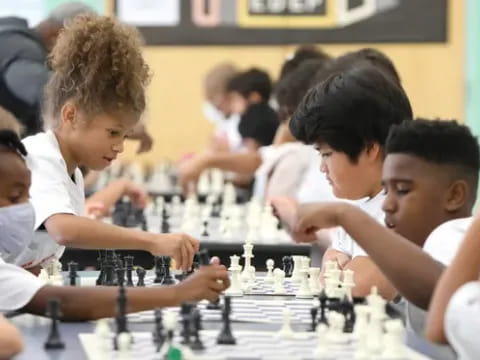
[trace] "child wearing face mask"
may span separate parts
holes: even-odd
[[[135,249],[148,251],[154,255],[171,255],[181,269],[189,269],[199,246],[198,240],[184,234],[155,234],[123,228],[92,220],[84,216],[85,199],[83,178],[78,166],[94,170],[104,170],[123,150],[123,143],[138,123],[145,108],[145,90],[150,78],[149,69],[142,56],[139,36],[136,30],[111,18],[93,15],[78,16],[67,25],[57,41],[50,58],[52,75],[45,89],[44,120],[46,131],[22,140],[28,151],[26,161],[31,174],[30,200],[36,213],[33,229],[45,229],[48,234],[39,235],[35,243],[21,254],[15,264],[31,268],[62,256],[65,246],[83,249]]]
[[[44,314],[47,300],[53,297],[60,299],[65,320],[89,320],[114,316],[115,312],[115,302],[118,290],[111,287],[72,287],[47,285],[37,277],[20,267],[8,262],[8,259],[15,259],[27,248],[31,248],[36,245],[33,236],[32,225],[35,221],[33,207],[28,201],[30,182],[30,172],[26,166],[24,158],[27,154],[25,148],[15,133],[9,130],[0,130],[0,252],[2,256],[0,260],[0,311],[21,310],[36,314]],[[185,281],[176,285],[153,288],[134,288],[128,290],[129,311],[141,311],[166,306],[175,306],[187,301],[197,301],[203,299],[214,299],[229,286],[228,271],[216,261],[212,265],[203,267]]]

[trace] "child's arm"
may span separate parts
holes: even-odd
[[[22,351],[23,345],[20,333],[15,326],[14,326],[9,322],[0,314],[0,359],[7,359],[12,357]]]
[[[92,204],[101,204],[101,211],[99,211],[94,215],[107,216],[110,212],[110,210],[119,199],[124,195],[128,196],[137,207],[145,208],[147,195],[143,189],[128,179],[119,179],[107,185],[105,188],[98,191],[91,196],[86,201],[86,207]]]
[[[158,307],[166,307],[177,306],[187,301],[214,300],[219,296],[221,292],[228,288],[230,283],[227,270],[224,266],[216,265],[212,265],[203,267],[177,285],[147,288],[148,287],[139,287],[127,288],[128,312],[144,311]],[[118,288],[105,286],[87,287],[47,286],[41,288],[24,308],[25,311],[36,314],[44,314],[48,300],[53,297],[60,300],[64,320],[77,321],[83,321],[116,316],[116,300],[118,296]]]
[[[199,250],[199,241],[190,236],[185,234],[156,234],[124,228],[89,219],[85,217],[68,214],[54,214],[45,221],[45,226],[50,236],[60,244],[70,247],[85,249],[135,249],[148,251],[154,255],[165,255],[172,256],[175,260],[178,267],[186,270],[191,267],[194,254]]]
[[[181,164],[179,169],[180,181],[183,188],[187,190],[189,182],[196,182],[202,171],[209,168],[218,168],[223,170],[246,174],[253,174],[260,165],[262,160],[259,153],[255,151],[246,151],[248,152],[234,153],[207,153],[195,156],[194,158],[187,160]]]
[[[302,233],[310,233],[319,229],[340,226],[367,252],[371,260],[366,262],[362,257],[357,257],[347,265],[359,275],[363,270],[367,274],[373,270],[371,261],[375,263],[379,270],[377,274],[383,273],[400,294],[419,307],[427,309],[435,286],[443,270],[443,266],[436,261],[416,245],[399,235],[383,226],[358,207],[342,202],[330,202],[302,206],[298,212],[295,231]]]
[[[463,242],[450,266],[443,273],[438,283],[431,301],[426,326],[426,336],[432,341],[442,343],[447,343],[444,327],[445,312],[452,296],[462,285],[470,281],[478,280],[480,271],[480,218],[478,215],[472,223]],[[464,320],[468,322],[469,318]]]

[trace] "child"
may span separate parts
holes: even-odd
[[[0,359],[8,359],[12,357],[22,351],[23,345],[20,334],[17,328],[10,324],[0,313]]]
[[[371,66],[363,65],[332,76],[309,91],[297,109],[290,122],[290,131],[299,140],[316,146],[322,158],[321,171],[325,173],[336,197],[358,201],[358,205],[381,223],[385,219],[381,208],[384,196],[382,192],[381,178],[384,155],[384,146],[390,127],[411,118],[412,112],[407,96],[402,89],[393,83],[381,72]],[[389,299],[394,296],[395,290],[352,237],[342,229],[337,230],[331,248],[326,251],[324,260],[336,260],[342,268],[348,268],[355,271],[356,286],[353,291],[355,296],[363,296],[370,292],[371,286],[376,285],[383,297]],[[306,234],[306,241],[312,241],[311,234]]]
[[[115,312],[115,300],[118,294],[118,289],[114,287],[70,287],[45,285],[42,281],[27,271],[13,264],[9,264],[0,259],[0,311],[5,311],[22,309],[35,314],[44,314],[48,299],[54,297],[59,298],[62,305],[62,310],[65,319],[76,320],[88,320],[114,316]],[[26,156],[26,151],[19,139],[12,131],[0,130],[0,252],[7,258],[31,246],[33,233],[34,212],[28,201],[30,180],[30,173],[22,156]],[[153,288],[129,288],[127,292],[129,304],[128,311],[141,311],[158,307],[178,305],[186,301],[194,301],[202,299],[214,299],[229,285],[228,274],[224,267],[216,264],[202,268],[186,280],[176,285]]]
[[[167,234],[159,235],[127,229],[91,220],[82,216],[84,204],[83,178],[78,166],[82,165],[89,169],[100,170],[108,166],[123,150],[123,143],[130,131],[138,122],[145,107],[145,87],[149,80],[149,70],[141,54],[141,47],[137,31],[110,18],[91,15],[78,17],[68,25],[58,39],[51,56],[52,75],[45,89],[45,120],[47,131],[24,139],[24,144],[28,151],[27,164],[32,174],[32,184],[30,188],[31,202],[35,210],[35,230],[45,228],[52,239],[37,241],[34,247],[27,249],[15,260],[15,264],[30,268],[62,255],[65,246],[88,249],[110,248],[117,249],[144,249],[155,255],[162,254],[172,256],[180,268],[185,269],[191,267],[193,255],[198,249],[198,241],[185,234]]]
[[[343,203],[315,204],[299,209],[296,231],[309,232],[314,229],[341,226],[365,251],[390,281],[398,292],[408,301],[406,309],[408,326],[418,334],[423,334],[425,312],[416,307],[426,310],[439,277],[444,267],[449,265],[450,254],[455,252],[462,238],[450,231],[449,236],[438,236],[438,230],[447,225],[466,220],[454,220],[469,216],[476,197],[480,156],[478,143],[466,126],[460,125],[452,121],[439,121],[418,119],[392,128],[386,146],[386,157],[383,170],[383,185],[386,195],[383,205],[387,229],[357,207]],[[444,358],[445,352],[437,356]]]

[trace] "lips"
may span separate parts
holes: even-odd
[[[115,161],[115,157],[103,157],[103,159],[107,161],[109,163],[111,163],[114,159]]]
[[[390,229],[395,229],[395,224],[391,219],[385,218],[385,226]]]

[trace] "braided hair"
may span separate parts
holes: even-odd
[[[18,136],[14,131],[10,130],[0,130],[0,149],[3,150],[14,152],[18,153],[19,155],[26,156],[27,152],[25,147]]]

